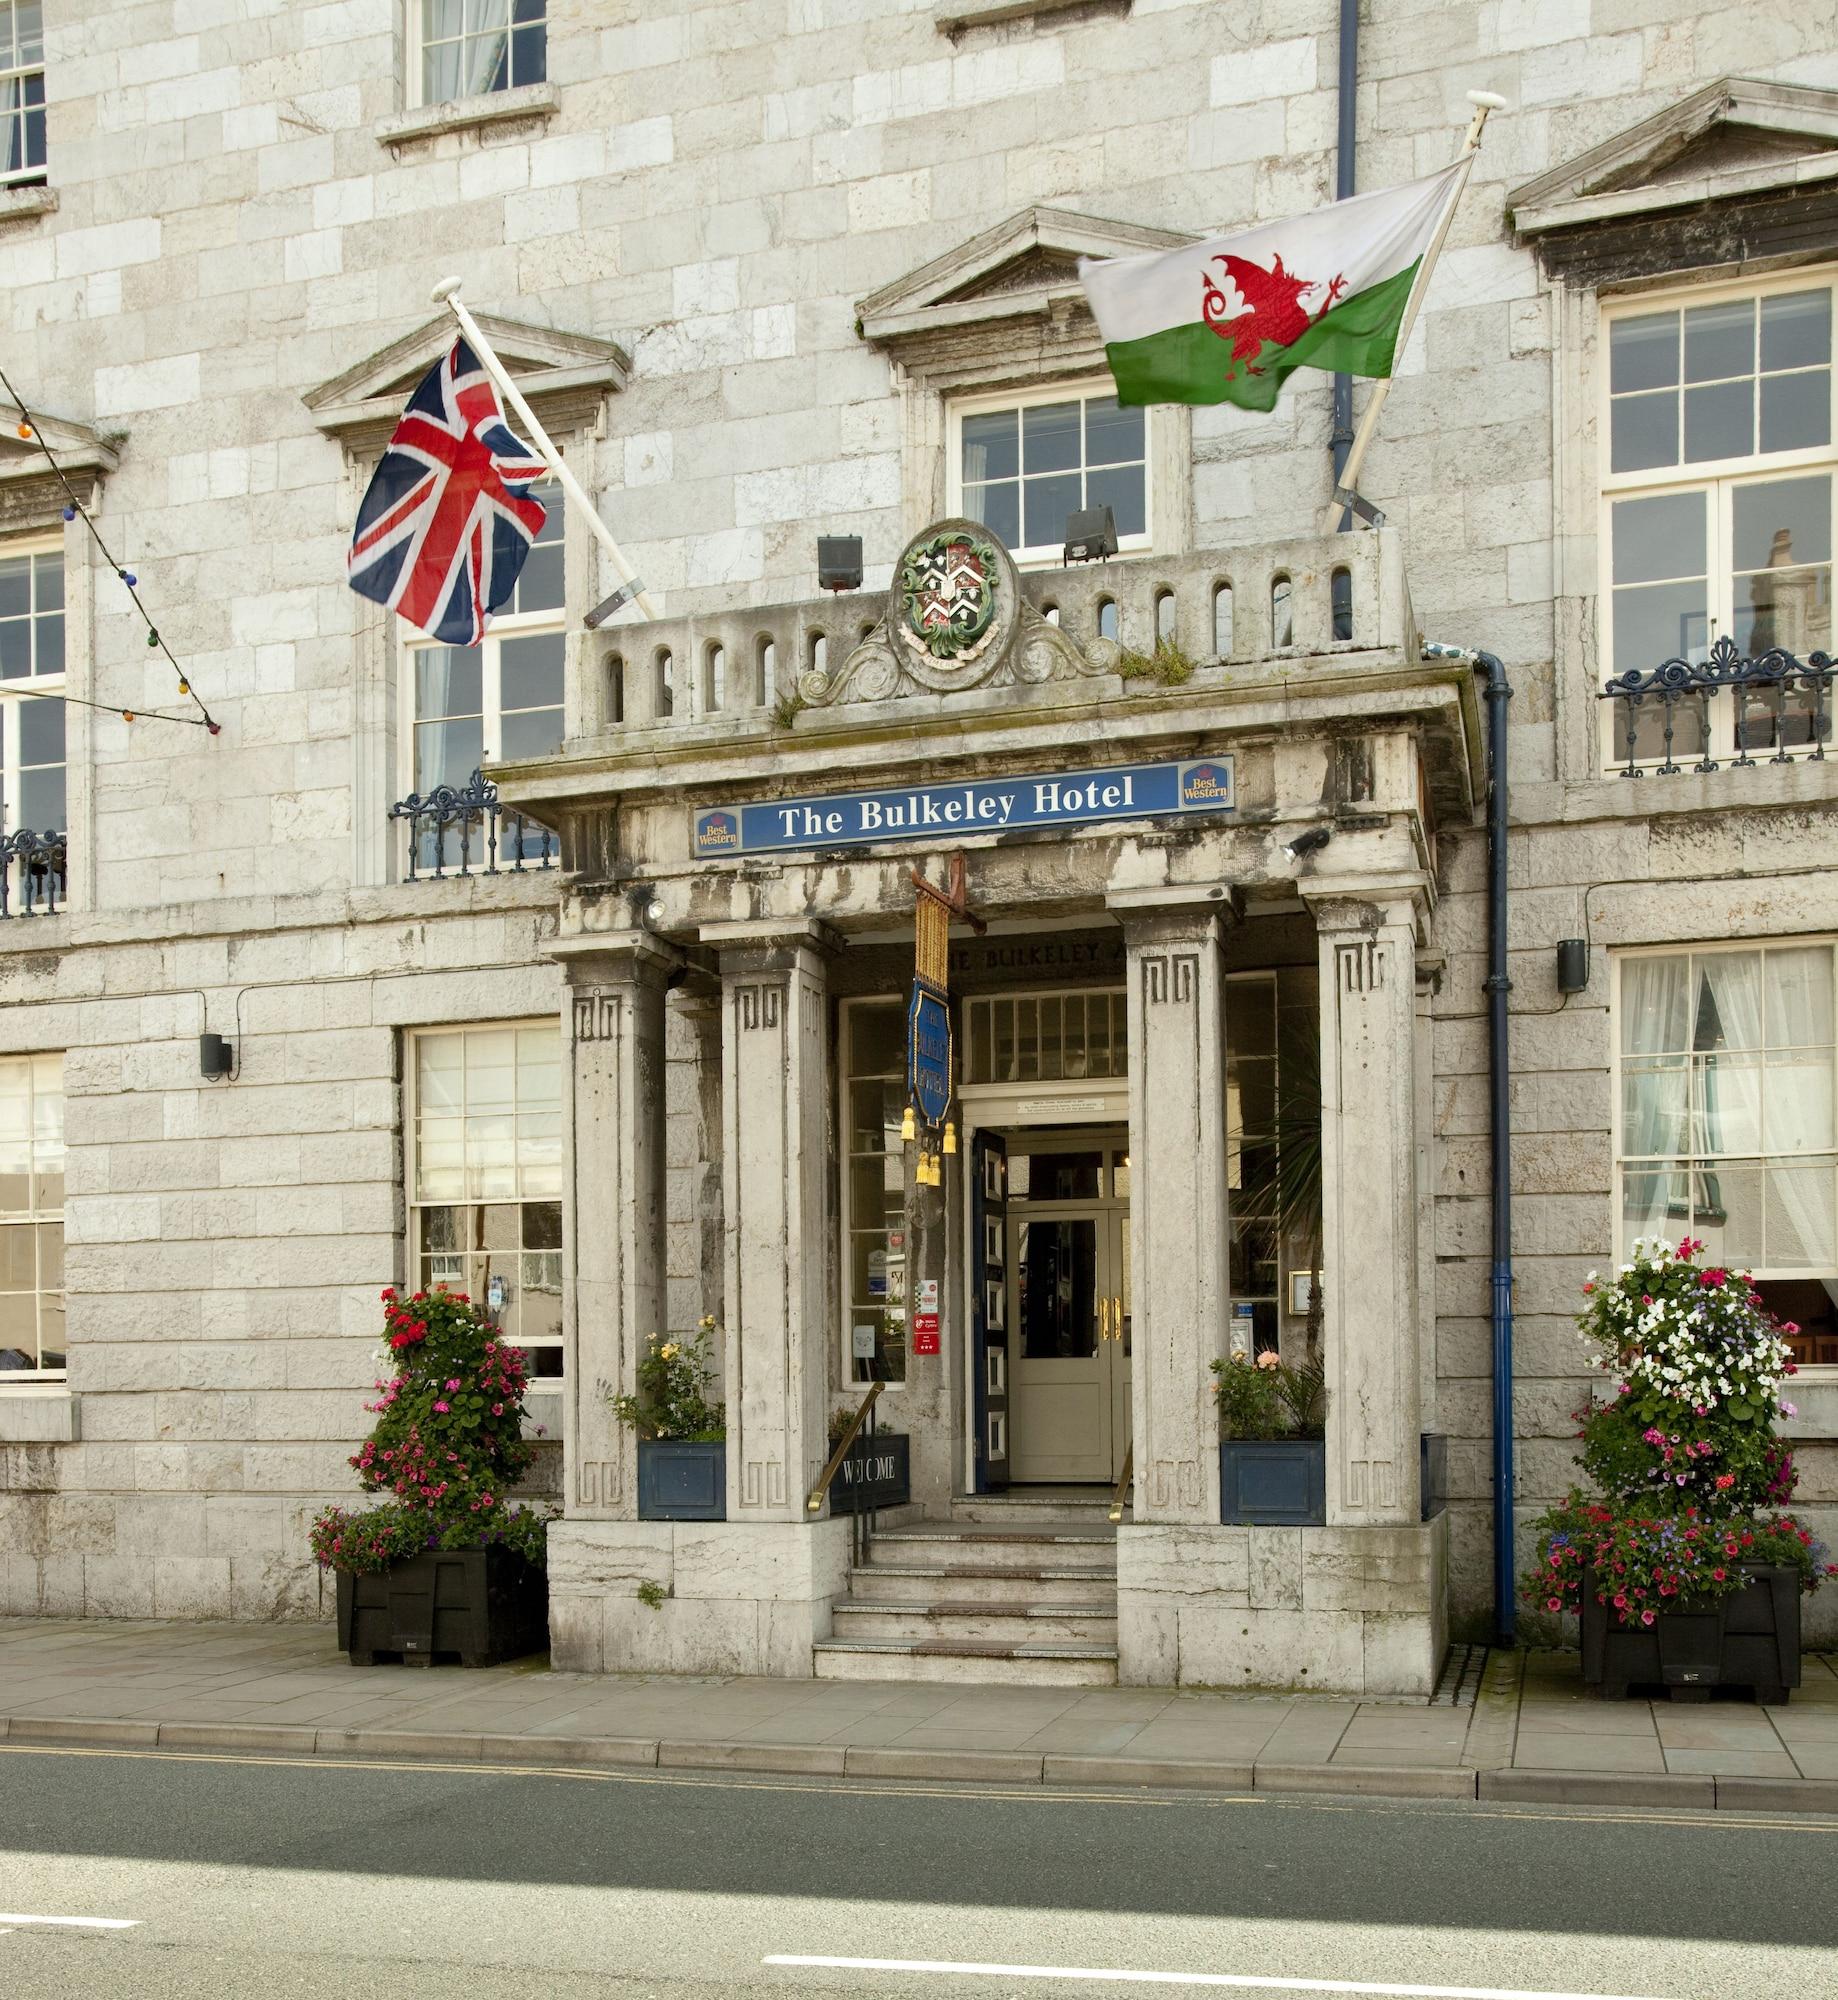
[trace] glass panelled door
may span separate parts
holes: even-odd
[[[1008,1274],[1012,1419],[1010,1442],[1011,1477],[1017,1482],[1110,1483],[1119,1474],[1130,1439],[1130,1296],[1127,1204],[1117,1187],[1127,1185],[1127,1159],[1120,1146],[1015,1155],[1007,1228],[1014,1236]]]

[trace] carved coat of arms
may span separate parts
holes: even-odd
[[[937,535],[911,544],[902,559],[898,578],[904,639],[939,661],[952,662],[973,658],[989,631],[996,611],[999,566],[995,550],[984,539],[959,532]]]

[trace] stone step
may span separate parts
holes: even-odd
[[[952,1524],[1018,1527],[1039,1524],[1065,1523],[1102,1527],[1108,1525],[1109,1491],[1095,1488],[1090,1497],[1057,1493],[1036,1499],[1021,1493],[957,1497],[950,1502],[949,1518]]]
[[[847,1640],[876,1639],[972,1641],[998,1641],[1011,1644],[1068,1643],[1115,1647],[1117,1640],[1116,1603],[1057,1604],[1022,1601],[983,1601],[959,1598],[907,1603],[853,1597],[833,1602],[834,1637]]]
[[[1117,1648],[1113,1645],[957,1640],[850,1639],[836,1638],[817,1642],[813,1652],[815,1677],[855,1681],[884,1680],[1023,1685],[1111,1686],[1117,1684]]]
[[[1043,1564],[1031,1567],[993,1566],[973,1567],[929,1560],[911,1561],[882,1558],[878,1541],[873,1561],[852,1571],[851,1594],[862,1601],[924,1603],[945,1599],[986,1603],[1012,1602],[1019,1598],[1035,1604],[1076,1605],[1115,1599],[1115,1566],[1098,1567]]]
[[[1115,1532],[1106,1521],[1101,1526],[1057,1520],[1022,1526],[934,1523],[900,1527],[875,1536],[870,1560],[915,1561],[968,1569],[1074,1567],[1114,1575],[1116,1560]]]

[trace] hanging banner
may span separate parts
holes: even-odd
[[[908,1091],[913,1104],[929,1126],[936,1129],[944,1120],[952,1099],[951,1031],[948,1006],[943,996],[919,980],[915,980],[909,1000],[907,1046]]]
[[[1233,759],[1220,757],[1199,761],[1118,767],[1029,777],[980,780],[694,810],[692,820],[694,853],[699,858],[765,851],[851,846],[899,840],[952,838],[1032,827],[1068,826],[1147,817],[1234,810]]]

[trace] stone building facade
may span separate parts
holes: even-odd
[[[1495,653],[1508,667],[1517,1467],[1521,1527],[1571,1476],[1578,1285],[1645,1228],[1708,1235],[1807,1328],[1796,1428],[1808,1515],[1838,1525],[1838,1159],[1827,682],[1717,683],[1604,701],[1608,675],[1830,644],[1833,285],[1838,276],[1838,26],[1830,6],[1566,0],[1359,9],[1356,186],[1406,181],[1453,156],[1475,88],[1503,95],[1391,391],[1361,485],[1386,525],[1329,537],[1331,383],[1303,372],[1273,410],[1115,410],[1074,264],[1300,213],[1335,193],[1339,8],[1329,0],[635,0],[463,9],[407,0],[0,0],[0,83],[42,76],[43,122],[0,108],[0,360],[222,732],[161,718],[188,705],[32,438],[0,434],[0,749],[8,859],[0,986],[0,1611],[51,1615],[324,1616],[305,1521],[348,1487],[385,1284],[465,1274],[533,1352],[555,1529],[558,1659],[800,1673],[912,1663],[903,1636],[855,1644],[847,1526],[804,1516],[829,1417],[883,1378],[880,1417],[912,1438],[916,1533],[988,1527],[1001,1467],[1044,1520],[1109,1489],[1133,1448],[1136,1499],[1118,1539],[1113,1665],[1128,1678],[1425,1689],[1447,1633],[1483,1635],[1492,1620],[1484,727],[1469,667],[1423,656],[1421,638]],[[452,273],[665,615],[585,622],[617,580],[582,521],[558,507],[517,603],[476,654],[431,648],[343,585],[354,508],[406,392],[452,337],[429,289]],[[1249,1212],[1280,1070],[1315,1063],[1322,1108],[1328,1429],[1323,1527],[1224,1527],[1206,1367],[1238,1346],[1297,1351],[1310,1257]],[[1030,832],[697,847],[706,817],[867,791],[1090,782],[1127,766],[1232,788],[1137,816],[1103,805]],[[725,1524],[637,1522],[631,1449],[605,1413],[648,1332],[722,1318],[731,1431]],[[964,1142],[931,1190],[880,1119],[911,961],[912,884],[958,848],[989,935],[953,939]],[[899,636],[902,560],[943,525],[992,538],[993,637],[965,672],[932,673]],[[1035,1292],[1112,1320],[1005,1347],[1025,1225]],[[1064,515],[1112,503],[1118,557],[1064,568]],[[860,592],[818,593],[817,537],[862,536]],[[483,766],[507,803],[391,814]],[[1447,1437],[1446,1507],[1422,1519],[1417,1433]],[[1096,1671],[1074,1635],[1016,1671]],[[1556,945],[1588,940],[1587,984],[1559,990]],[[939,1351],[916,1340],[924,1284],[938,1286]],[[200,1076],[201,1033],[232,1043],[229,1074]]]

